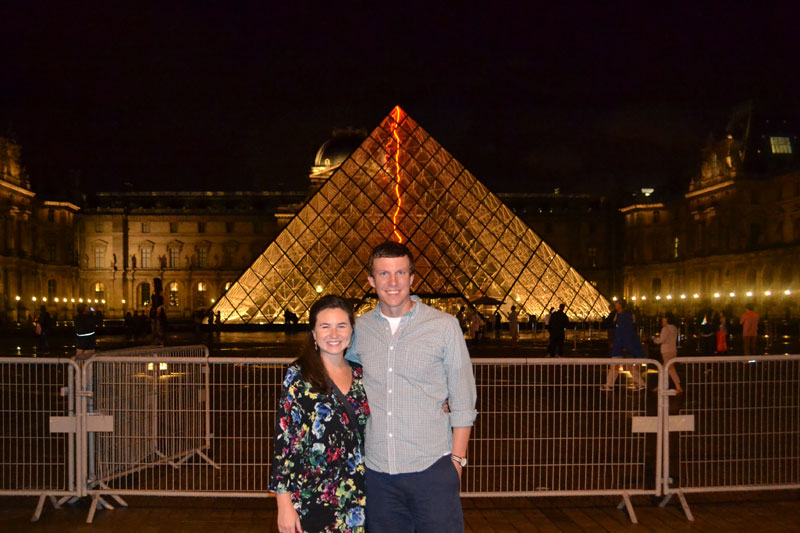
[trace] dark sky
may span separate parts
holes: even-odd
[[[520,9],[446,6],[437,2],[332,2],[332,7],[282,7],[264,1],[249,9],[247,3],[10,2],[0,5],[0,134],[11,135],[23,146],[23,159],[36,189],[58,195],[77,175],[86,190],[114,190],[131,181],[136,189],[251,189],[302,186],[317,149],[335,127],[372,128],[398,103],[479,178],[496,191],[610,191],[614,183],[628,187],[668,183],[680,187],[697,168],[699,151],[710,132],[721,130],[731,106],[750,98],[796,99],[800,91],[797,42],[793,40],[797,12],[788,3],[741,7],[728,3],[705,8],[673,2],[661,12],[638,1],[610,7],[603,2]]]

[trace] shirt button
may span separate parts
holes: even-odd
[[[394,347],[392,346],[391,345],[390,350],[393,350]]]
[[[388,368],[388,372],[392,372],[392,368]]]
[[[390,416],[393,414],[390,412],[387,413],[389,417]]]
[[[392,434],[392,433],[389,433],[388,435],[391,439],[393,435]]]
[[[388,392],[390,395],[392,393],[392,389],[389,389]]]

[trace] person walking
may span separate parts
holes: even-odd
[[[660,345],[660,350],[663,364],[666,365],[669,361],[677,356],[677,351],[678,329],[675,323],[675,318],[672,313],[668,313],[661,318],[662,328],[659,335],[652,338],[653,342]],[[669,369],[669,375],[675,385],[675,389],[678,395],[684,391],[681,386],[680,380],[674,365],[671,365]],[[657,386],[654,392],[658,390]]]
[[[759,316],[754,310],[754,306],[751,302],[746,305],[746,310],[741,316],[739,320],[741,324],[742,328],[743,347],[744,355],[755,355],[757,348],[757,335]]]
[[[347,359],[363,365],[365,386],[370,402],[371,415],[366,427],[366,450],[367,524],[369,531],[383,533],[408,532],[464,533],[464,522],[459,491],[462,470],[467,464],[467,448],[472,426],[477,414],[475,409],[477,393],[467,346],[456,318],[426,305],[416,296],[410,294],[414,278],[413,255],[403,243],[384,242],[372,251],[368,266],[368,280],[378,296],[378,306],[357,319],[352,347],[347,353]],[[449,403],[449,413],[442,408]]]
[[[720,311],[714,322],[717,324],[716,339],[716,353],[719,355],[726,355],[728,351],[727,337],[728,333],[728,324],[727,317],[724,311]]]
[[[563,302],[559,306],[559,310],[551,314],[549,320],[550,342],[548,349],[548,354],[557,357],[563,356],[563,349],[565,341],[565,332],[569,324],[569,320],[564,310],[566,306]]]
[[[626,301],[619,300],[614,303],[616,312],[615,321],[614,343],[611,355],[616,358],[623,357],[644,358],[644,351],[638,337],[632,315],[626,308]],[[612,391],[620,370],[617,364],[609,365],[605,385],[600,388],[604,391]],[[646,385],[637,366],[628,364],[623,367],[631,373],[635,389],[639,391],[645,389]]]
[[[41,353],[49,352],[50,349],[49,344],[49,336],[51,331],[52,323],[51,316],[43,304],[40,308],[38,316],[35,322],[38,333],[38,352]]]
[[[369,407],[362,379],[362,368],[345,360],[344,354],[350,343],[354,324],[353,308],[341,297],[327,294],[312,305],[309,314],[309,331],[300,358],[287,369],[278,406],[269,488],[276,493],[278,510],[277,523],[279,533],[317,532],[361,533],[365,531],[365,494],[364,431],[369,415]]]
[[[75,343],[76,349],[76,354],[75,359],[79,361],[87,359],[95,353],[96,349],[96,331],[97,327],[96,318],[91,309],[86,303],[79,303],[77,307],[77,315],[74,320],[75,333],[76,337]]]

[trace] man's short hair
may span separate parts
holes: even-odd
[[[565,309],[566,305],[567,304],[561,303],[559,306],[559,310],[562,311]]]
[[[746,305],[746,309],[751,310],[755,309],[753,303],[747,303]]]
[[[409,259],[410,270],[409,274],[414,273],[414,265],[413,256],[409,249],[403,244],[392,241],[387,241],[380,244],[374,248],[370,256],[368,266],[369,274],[372,275],[373,271],[373,264],[375,259],[380,258],[396,258],[405,256]]]
[[[86,308],[86,304],[81,302],[77,306],[77,313],[79,314],[83,314]]]

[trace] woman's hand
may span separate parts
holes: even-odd
[[[289,493],[281,493],[276,495],[278,506],[278,511],[277,524],[279,533],[303,533],[298,513],[294,508],[291,502]]]

